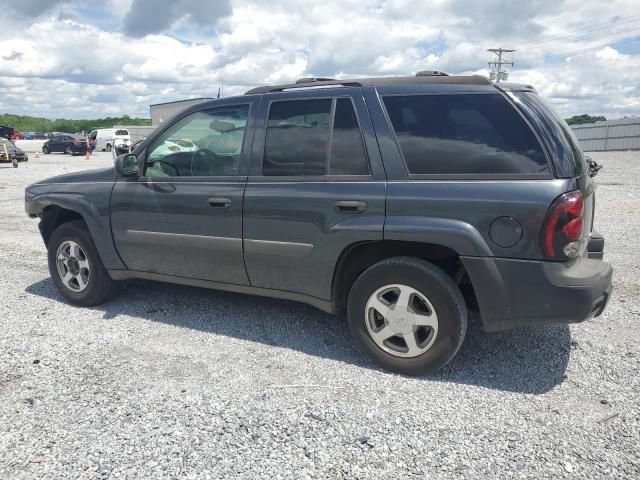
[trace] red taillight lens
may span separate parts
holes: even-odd
[[[554,201],[548,212],[542,228],[540,241],[544,255],[549,258],[563,260],[576,257],[579,253],[580,244],[584,231],[584,222],[583,218],[584,208],[584,201],[581,192],[574,191],[562,195]]]

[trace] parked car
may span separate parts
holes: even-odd
[[[124,144],[127,146],[131,146],[131,137],[129,131],[125,129],[104,128],[106,129],[100,129],[94,130],[89,133],[89,138],[95,141],[95,148],[102,151],[110,151],[116,144]]]
[[[14,133],[14,129],[12,127],[4,126],[0,125],[0,138],[4,138],[8,140],[11,139]]]
[[[30,140],[47,139],[49,138],[46,133],[40,132],[26,132],[24,136],[25,141],[26,140]]]
[[[87,149],[86,138],[79,136],[68,134],[58,134],[44,143],[42,149],[43,154],[55,153],[58,152],[74,155],[86,154]],[[90,142],[90,147],[92,146]]]
[[[0,138],[0,162],[12,163],[15,160],[19,162],[23,162],[28,161],[28,155],[24,151],[19,148],[12,142],[4,138]],[[5,152],[5,147],[8,154],[8,158]]]
[[[529,85],[493,84],[482,76],[419,75],[414,77],[343,80],[305,79],[294,84],[255,88],[244,95],[210,101],[193,106],[156,131],[130,154],[118,157],[115,168],[65,175],[42,181],[26,188],[26,212],[39,219],[52,278],[61,295],[78,306],[96,305],[113,296],[119,279],[142,278],[296,300],[345,316],[357,345],[382,367],[406,374],[419,374],[439,368],[453,358],[466,336],[468,310],[478,310],[485,330],[493,331],[528,325],[580,322],[602,314],[612,291],[612,267],[602,259],[604,240],[593,228],[596,168],[590,169],[570,129]],[[166,148],[171,139],[182,139],[198,146],[186,151]]]
[[[21,140],[25,139],[25,133],[16,129],[15,128],[11,139],[13,141],[17,140]]]
[[[123,154],[127,154],[131,152],[131,143],[119,138],[114,140],[114,144],[111,151],[115,158]]]

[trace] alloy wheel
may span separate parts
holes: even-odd
[[[429,350],[435,341],[438,333],[438,316],[432,304],[426,296],[414,288],[406,285],[394,284],[384,286],[376,290],[370,297],[365,308],[365,320],[368,333],[379,348],[392,355],[407,358],[419,356]]]
[[[57,250],[56,259],[56,263],[58,275],[65,287],[74,292],[79,293],[86,289],[90,279],[90,264],[84,250],[75,242],[71,240],[66,240],[60,244]]]

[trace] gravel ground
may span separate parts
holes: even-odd
[[[544,327],[492,334],[482,332],[475,321],[457,358],[440,374],[410,379],[378,370],[355,351],[344,325],[333,317],[306,306],[290,302],[148,282],[132,282],[118,299],[97,308],[83,309],[70,306],[57,294],[47,272],[45,251],[35,224],[23,212],[23,186],[58,173],[110,165],[110,154],[96,154],[90,159],[50,155],[14,169],[0,164],[0,279],[0,479],[142,478],[433,478],[640,478],[640,347],[640,298],[638,254],[640,247],[640,152],[592,155],[605,166],[599,176],[597,228],[607,238],[606,257],[615,267],[615,294],[604,316],[581,325]]]

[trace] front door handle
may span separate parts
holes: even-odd
[[[344,200],[335,202],[335,207],[338,212],[345,213],[352,213],[352,214],[365,212],[367,208],[366,202],[362,201]]]
[[[208,198],[208,202],[211,207],[218,208],[227,208],[231,207],[233,201],[229,198],[223,197],[210,197],[212,198]]]

